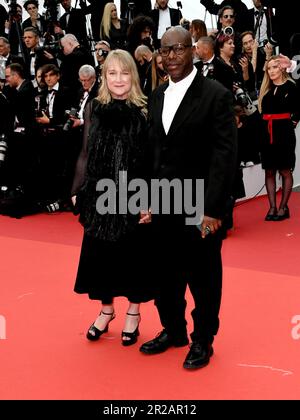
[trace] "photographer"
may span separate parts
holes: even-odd
[[[48,212],[52,212],[60,210],[64,205],[67,192],[70,187],[66,171],[68,163],[70,145],[69,138],[63,130],[63,126],[66,120],[65,111],[70,108],[71,102],[69,90],[60,84],[60,71],[54,64],[49,64],[42,67],[42,81],[46,84],[47,88],[43,95],[41,109],[42,109],[41,116],[35,117],[40,128],[41,136],[39,144],[40,166],[40,199],[45,202],[45,207]]]
[[[107,41],[101,40],[96,44],[95,48],[96,56],[98,64],[95,69],[96,73],[96,78],[99,84],[100,84],[101,80],[102,70],[104,63],[108,54],[111,50],[110,45]]]
[[[57,64],[56,60],[53,54],[48,51],[44,47],[40,49],[39,42],[39,38],[38,33],[36,29],[32,27],[29,27],[24,29],[23,39],[26,47],[25,62],[25,68],[27,76],[33,81],[35,78],[36,70],[46,64]]]
[[[29,18],[25,20],[22,24],[22,28],[24,32],[24,29],[30,27],[34,27],[37,31],[39,36],[42,38],[47,31],[47,23],[44,17],[39,14],[38,11],[39,5],[37,0],[28,0],[24,3],[23,7],[27,12],[30,16]]]
[[[11,49],[12,54],[17,55],[22,54],[24,46],[22,40],[22,31],[21,27],[22,21],[22,7],[14,1],[11,1],[9,8],[9,20],[5,22],[5,33],[10,43]]]
[[[84,117],[86,108],[90,101],[98,95],[99,84],[96,80],[96,73],[94,68],[89,65],[83,65],[79,71],[79,79],[82,86],[79,91],[76,100],[70,110],[66,111],[68,118],[63,127],[63,131],[68,138],[68,153],[66,163],[66,178],[70,184],[74,176],[74,172],[79,153],[82,147],[83,134],[84,128]]]
[[[236,31],[240,33],[250,29],[251,25],[249,18],[249,14],[247,6],[240,0],[225,0],[220,3],[222,4],[216,4],[214,0],[200,0],[200,3],[207,9],[210,14],[218,15],[221,9],[228,6],[234,9],[236,14],[236,18],[235,27]]]
[[[93,59],[89,51],[79,43],[76,37],[72,34],[66,34],[60,41],[63,52],[61,59],[61,83],[66,87],[68,87],[74,96],[72,97],[75,99],[79,88],[81,87],[80,83],[78,80],[78,74],[79,70],[82,65],[87,64],[93,65]]]

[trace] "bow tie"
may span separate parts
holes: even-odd
[[[254,14],[256,18],[258,16],[260,12],[259,11],[255,11]]]
[[[49,94],[50,94],[54,92],[56,93],[58,91],[55,89],[51,89],[46,92]]]
[[[30,52],[30,57],[33,57],[37,54],[35,52]]]

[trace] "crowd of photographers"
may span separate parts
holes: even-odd
[[[211,0],[200,0],[209,12],[218,15],[218,29],[208,33],[205,23],[199,19],[188,21],[182,17],[180,1],[177,8],[170,8],[167,0],[157,0],[155,7],[151,8],[151,1],[121,1],[121,18],[113,2],[92,0],[79,2],[80,8],[71,7],[71,0],[45,0],[46,16],[40,16],[38,0],[27,0],[22,6],[11,1],[9,13],[0,5],[0,74],[1,82],[0,105],[0,172],[1,198],[0,213],[20,217],[24,214],[37,211],[47,211],[52,212],[68,208],[70,188],[77,158],[81,145],[84,122],[84,110],[88,102],[96,97],[101,79],[101,69],[105,59],[111,49],[119,48],[128,50],[136,60],[144,93],[149,96],[154,88],[166,81],[168,77],[161,65],[160,39],[168,27],[180,24],[189,29],[193,37],[195,65],[204,76],[216,79],[232,91],[236,101],[236,111],[240,125],[239,164],[249,166],[260,162],[259,129],[261,118],[256,106],[266,59],[271,56],[278,45],[283,53],[288,56],[299,53],[297,42],[296,26],[290,21],[290,32],[288,41],[278,28],[286,18],[285,9],[280,2],[253,0],[253,8],[249,10],[241,0],[225,0],[220,5]],[[242,183],[238,183],[235,199],[244,195]],[[58,19],[57,8],[60,3],[65,12]],[[22,22],[23,9],[30,17]],[[292,64],[285,56],[286,68]],[[271,7],[275,7],[275,17]]]

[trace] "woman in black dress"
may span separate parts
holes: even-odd
[[[88,294],[90,299],[102,301],[102,310],[87,332],[87,339],[96,340],[108,329],[108,325],[115,316],[113,301],[114,296],[126,296],[129,302],[122,338],[122,345],[130,345],[135,343],[139,334],[138,327],[140,321],[139,304],[152,298],[150,282],[146,280],[148,268],[145,263],[146,242],[144,232],[150,219],[148,213],[138,215],[118,213],[120,203],[116,203],[116,214],[99,212],[98,201],[100,195],[98,181],[105,179],[113,181],[116,188],[116,198],[118,196],[122,181],[127,177],[127,183],[136,178],[146,179],[144,157],[146,137],[146,99],[141,91],[136,66],[130,54],[122,49],[110,52],[104,64],[102,82],[98,97],[89,104],[86,112],[84,142],[77,164],[72,191],[72,195],[76,195],[76,206],[80,215],[80,221],[84,228],[84,235],[75,288],[75,292]]]
[[[118,18],[116,5],[112,2],[105,4],[104,11],[100,27],[100,39],[109,42],[111,49],[126,49],[127,41],[127,21]]]
[[[262,154],[262,166],[265,171],[265,182],[269,200],[270,208],[265,218],[266,221],[281,221],[290,217],[288,202],[292,190],[293,182],[293,177],[292,173],[295,166],[295,151],[296,139],[294,127],[299,119],[299,93],[295,84],[289,77],[286,71],[281,65],[279,56],[273,56],[266,62],[265,74],[261,88],[259,99],[259,109],[263,116],[265,127],[265,135],[263,135]],[[276,203],[276,173],[278,170],[282,178],[282,195],[278,210]]]

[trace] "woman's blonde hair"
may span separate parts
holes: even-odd
[[[112,2],[110,2],[106,4],[103,12],[103,15],[100,27],[100,39],[107,38],[109,38],[111,27],[111,12],[113,8],[116,8],[116,5]]]
[[[265,95],[271,90],[273,83],[271,79],[270,78],[268,71],[268,66],[270,62],[281,58],[280,57],[279,55],[273,55],[266,61],[265,68],[264,76],[260,90],[258,101],[258,108],[260,113],[262,113],[262,102]],[[289,80],[293,81],[286,71],[284,69],[282,72],[282,76],[283,82]]]
[[[131,76],[131,81],[132,85],[126,102],[129,104],[133,104],[140,108],[145,115],[147,114],[147,98],[143,93],[140,86],[140,80],[137,69],[136,65],[132,57],[126,50],[117,49],[110,52],[107,57],[104,63],[102,71],[102,77],[101,84],[97,98],[101,104],[106,104],[110,103],[113,99],[109,91],[107,83],[107,73],[109,66],[112,61],[117,61],[120,65],[122,69],[128,71]]]

